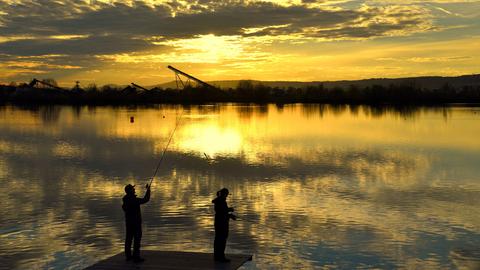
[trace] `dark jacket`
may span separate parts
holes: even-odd
[[[218,197],[211,201],[214,203],[215,213],[215,225],[227,225],[228,227],[229,219],[232,218],[232,214],[228,213],[233,211],[233,208],[229,208],[227,204],[226,199],[225,197]]]
[[[143,198],[139,198],[135,195],[128,194],[123,197],[123,202],[122,209],[124,210],[125,214],[125,218],[127,223],[133,223],[140,224],[142,221],[141,214],[140,205],[145,203],[149,201],[150,197],[150,190],[148,189],[144,197]]]

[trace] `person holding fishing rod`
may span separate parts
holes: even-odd
[[[140,256],[140,243],[142,235],[142,221],[140,205],[148,202],[150,198],[150,189],[151,183],[146,185],[146,192],[144,198],[137,198],[135,191],[135,186],[130,184],[125,186],[125,192],[126,194],[123,198],[123,203],[122,208],[125,213],[126,229],[125,248],[125,252],[126,260],[129,261],[133,259],[133,262],[138,263],[145,261]],[[133,241],[133,255],[132,257],[131,249],[132,239]]]
[[[125,213],[126,227],[125,252],[126,260],[128,261],[132,260],[136,263],[144,262],[144,259],[140,257],[140,243],[142,235],[142,222],[140,205],[148,202],[150,198],[151,186],[160,167],[165,156],[165,154],[180,123],[181,118],[183,114],[183,110],[182,113],[179,117],[177,115],[177,122],[172,132],[164,149],[161,157],[157,165],[154,173],[150,181],[146,186],[147,191],[143,198],[137,198],[135,191],[134,185],[129,184],[125,186],[125,192],[126,194],[123,198],[123,203],[122,207]],[[133,251],[133,255],[132,257],[131,249],[132,239],[134,244]]]
[[[229,194],[228,188],[223,188],[217,192],[217,198],[211,201],[214,203],[215,213],[214,228],[215,228],[214,251],[214,260],[220,262],[229,262],[229,259],[225,258],[225,254],[226,242],[228,237],[229,227],[229,220],[231,219],[236,220],[236,216],[230,213],[234,211],[234,208],[228,207],[226,199]]]

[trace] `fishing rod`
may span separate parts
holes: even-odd
[[[180,121],[183,115],[184,111],[182,108],[182,112],[179,117],[177,114],[176,120],[176,124],[173,130],[172,131],[168,141],[164,149],[161,157],[157,165],[154,173],[150,181],[149,186],[151,186],[154,179],[163,160],[164,160],[165,154],[168,148],[175,133],[175,132],[179,125],[181,121]]]

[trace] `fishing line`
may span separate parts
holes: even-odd
[[[241,221],[248,222],[256,226],[260,227],[264,227],[272,230],[278,232],[276,233],[291,234],[297,234],[300,233],[294,230],[289,230],[281,229],[277,227],[265,224],[261,224],[258,220],[248,218],[244,216],[239,216],[238,213],[233,212],[233,213],[236,217],[236,221]],[[215,211],[212,211],[212,205],[210,204],[206,204],[202,205],[198,205],[202,208],[196,210],[198,211],[206,213],[209,215],[215,214]]]
[[[240,221],[245,221],[257,226],[262,227],[264,227],[272,230],[278,232],[285,234],[297,234],[299,233],[294,230],[290,230],[290,231],[282,229],[277,228],[279,227],[270,226],[272,225],[262,224],[258,222],[260,221],[254,220],[249,218],[236,216],[236,219]]]
[[[149,185],[150,187],[152,183],[155,178],[155,177],[162,162],[164,160],[165,154],[168,148],[175,133],[175,132],[179,125],[181,121],[180,121],[183,115],[184,111],[182,108],[182,112],[179,117],[177,113],[176,120],[176,124],[174,128],[164,149],[161,157],[157,165],[154,173],[150,181]]]
[[[295,229],[296,228],[279,228],[279,226],[283,226],[281,224],[277,226],[275,225],[262,224],[258,219],[254,218],[250,218],[243,215],[241,216],[236,215],[237,222],[238,221],[242,221],[247,222],[255,226],[265,229],[269,229],[273,231],[275,232],[273,233],[279,233],[289,235],[305,236],[303,232]],[[231,196],[230,201],[234,204],[236,204],[238,200],[236,197],[235,198],[231,192]],[[234,210],[238,208],[234,206]],[[233,214],[237,213],[239,212],[233,212],[235,213]],[[290,225],[293,226],[293,224]]]

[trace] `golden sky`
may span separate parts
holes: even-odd
[[[82,0],[53,1],[33,0],[0,0],[0,83],[29,81],[33,78],[55,78],[62,86],[73,86],[77,80],[84,86],[93,83],[101,85],[109,83],[126,84],[133,82],[148,86],[173,80],[175,75],[165,67],[171,65],[207,81],[247,79],[269,80],[312,81],[434,75],[447,76],[479,73],[480,57],[480,1],[438,0],[427,1],[349,0],[254,1],[238,0],[222,1],[200,0],[195,1],[161,0]]]

